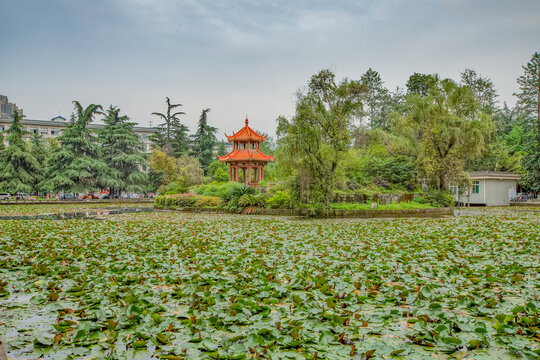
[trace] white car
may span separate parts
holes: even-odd
[[[8,193],[0,193],[0,200],[5,201],[9,201],[11,199],[11,195]]]

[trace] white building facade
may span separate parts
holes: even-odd
[[[471,189],[459,189],[458,186],[451,185],[450,189],[456,201],[463,204],[486,206],[506,206],[510,204],[511,199],[517,195],[517,181],[521,179],[520,175],[516,173],[499,171],[477,171],[468,173],[472,183]]]

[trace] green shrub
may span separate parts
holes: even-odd
[[[196,194],[204,196],[217,196],[225,202],[229,202],[235,190],[244,186],[235,182],[227,182],[225,183],[212,183],[205,185],[200,185],[196,190]]]
[[[182,194],[178,194],[159,196],[154,200],[154,205],[158,208],[169,208],[186,207],[190,207],[194,205],[197,199],[193,194],[184,193]]]
[[[223,205],[224,204],[222,200],[219,197],[215,196],[201,196],[197,197],[197,200],[194,205],[195,207],[199,208],[218,207]]]
[[[238,200],[238,206],[243,208],[247,207],[262,206],[264,203],[264,198],[262,194],[256,194],[258,195],[250,194],[243,194]]]
[[[165,201],[166,197],[162,195],[158,195],[154,200],[154,206],[157,208],[161,208],[165,207]]]
[[[430,189],[425,191],[423,195],[419,197],[414,199],[413,201],[421,204],[429,204],[436,207],[450,207],[454,205],[454,200],[451,194],[447,192],[434,189]]]
[[[270,208],[277,209],[282,209],[291,208],[291,197],[288,192],[283,192],[279,190],[273,195],[273,196],[267,199],[266,200],[266,206]]]
[[[168,195],[181,193],[185,193],[189,190],[188,189],[183,181],[174,181],[166,185],[164,191],[165,195]]]
[[[216,182],[228,182],[229,180],[229,175],[226,170],[222,169],[223,168],[218,168],[215,172],[213,176],[213,177]]]

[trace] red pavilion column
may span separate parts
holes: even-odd
[[[247,184],[250,185],[251,183],[252,168],[253,167],[249,166],[248,171],[248,180]]]

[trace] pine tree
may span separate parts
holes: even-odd
[[[169,155],[173,155],[177,157],[188,153],[189,147],[188,128],[180,122],[179,115],[185,115],[185,112],[180,111],[174,112],[175,108],[183,106],[182,104],[171,104],[170,99],[166,96],[167,110],[166,114],[154,112],[152,114],[160,117],[165,122],[157,126],[157,131],[152,134],[150,138],[151,140],[156,146]]]
[[[40,136],[37,132],[33,134],[30,140],[30,148],[31,153],[34,157],[39,165],[38,170],[34,179],[34,191],[38,193],[43,189],[39,185],[43,180],[43,174],[45,166],[45,162],[47,157],[47,149],[45,148],[43,139],[41,135]]]
[[[206,174],[208,171],[208,167],[215,158],[213,149],[216,144],[217,140],[215,135],[217,131],[217,129],[208,125],[208,113],[212,110],[208,108],[202,111],[198,124],[197,131],[192,137],[193,146],[192,147],[193,154],[198,158],[201,165]]]
[[[226,145],[225,147],[225,142],[222,140],[218,145],[217,154],[220,156],[225,156],[227,154]]]
[[[102,147],[103,158],[107,165],[114,170],[115,176],[118,183],[116,189],[110,189],[111,193],[124,191],[137,192],[143,192],[145,189],[145,183],[148,177],[142,170],[147,165],[147,160],[143,151],[144,146],[137,135],[134,131],[134,127],[135,123],[129,122],[129,117],[119,115],[120,109],[111,106],[108,110],[107,115],[104,120],[105,125],[99,132],[99,140]]]
[[[540,53],[535,52],[529,62],[523,67],[524,73],[517,79],[521,92],[521,93],[514,94],[519,98],[520,103],[523,108],[536,117],[537,139],[538,146],[540,147]]]
[[[0,132],[0,153],[5,149],[4,138],[3,132]]]
[[[45,181],[41,183],[43,187],[57,191],[82,192],[99,188],[115,188],[119,184],[113,172],[103,160],[100,149],[88,127],[94,116],[103,108],[99,105],[92,104],[84,109],[79,102],[75,101],[75,112],[72,116],[70,122],[59,138],[61,147],[51,152],[46,163]]]
[[[22,126],[21,121],[22,116],[13,111],[11,127],[6,132],[9,145],[3,149],[0,155],[0,188],[4,191],[12,193],[23,192],[31,192],[37,175],[39,171],[39,164],[28,149],[27,143],[23,140],[23,136],[28,134]]]
[[[361,77],[361,83],[366,87],[366,91],[363,97],[365,111],[363,116],[367,117],[367,122],[371,128],[388,128],[388,116],[392,107],[392,97],[387,89],[383,86],[383,82],[379,73],[370,68]]]

